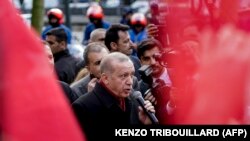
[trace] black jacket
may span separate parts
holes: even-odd
[[[140,60],[136,57],[131,55],[129,56],[131,60],[133,63],[135,70],[135,76],[137,77],[138,81],[141,80],[141,75],[140,77],[139,71],[138,71],[141,66]]]
[[[70,86],[76,93],[79,97],[84,94],[88,92],[88,84],[91,80],[91,77],[89,73],[88,75],[87,75],[78,81],[71,84]]]
[[[94,139],[109,135],[113,135],[114,133],[114,129],[119,127],[120,128],[130,125],[139,125],[141,124],[138,117],[138,103],[133,99],[129,97],[125,99],[126,110],[124,111],[120,108],[117,101],[101,84],[97,83],[95,87],[92,92],[86,94],[77,99],[72,105],[74,111],[82,128],[84,133],[87,137],[88,140],[94,140]],[[111,134],[109,129],[113,129]]]
[[[142,80],[140,80],[139,83],[139,90],[141,93],[143,97],[145,93],[145,92],[150,89],[152,88],[149,86],[150,85],[146,83]]]
[[[65,95],[68,99],[70,103],[72,103],[78,98],[77,94],[73,91],[67,83],[62,81],[59,81],[60,84],[63,90]]]
[[[80,61],[70,55],[68,50],[64,50],[64,51],[59,52],[55,54],[54,53],[55,68],[58,78],[61,81],[63,81],[69,84],[73,81],[76,75],[80,69],[81,68],[78,68],[76,64]]]

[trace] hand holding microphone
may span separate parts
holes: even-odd
[[[133,94],[134,99],[138,102],[141,107],[139,109],[139,119],[145,124],[158,124],[159,122],[154,113],[155,113],[155,111],[154,107],[151,102],[150,103],[147,99],[145,102],[140,92],[139,91],[135,91]]]

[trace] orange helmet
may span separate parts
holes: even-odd
[[[134,13],[131,18],[131,23],[132,27],[134,25],[139,25],[146,26],[147,24],[147,20],[145,16],[143,15],[145,14],[139,13]]]
[[[49,17],[53,15],[55,17],[58,19],[60,24],[64,23],[63,22],[63,19],[64,15],[62,11],[63,10],[61,10],[57,8],[53,8],[51,9],[47,12],[47,16]]]
[[[87,10],[87,14],[86,14],[88,18],[98,19],[102,19],[104,16],[102,7],[99,5],[94,5],[90,6]]]

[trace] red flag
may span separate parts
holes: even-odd
[[[171,120],[173,123],[184,124],[244,124],[249,123],[249,117],[247,109],[249,109],[249,87],[249,68],[250,44],[249,40],[250,36],[241,30],[237,29],[238,18],[239,1],[235,0],[227,1],[229,0],[213,1],[205,0],[203,4],[202,1],[196,1],[197,4],[192,5],[189,8],[189,1],[178,0],[168,4],[176,7],[177,10],[182,11],[179,15],[170,11],[169,13],[170,23],[176,23],[173,25],[180,25],[179,22],[184,25],[179,31],[179,26],[175,26],[178,32],[172,32],[172,34],[179,34],[181,35],[176,42],[175,51],[179,53],[175,56],[176,61],[173,80],[174,80],[176,88],[171,90],[172,95],[171,100],[176,102],[176,107],[175,114]],[[196,20],[200,23],[205,23],[212,27],[211,31],[206,31],[202,34],[201,30],[207,28],[204,26],[199,27],[199,24],[193,24],[192,22],[197,23]],[[196,27],[197,35],[192,31],[193,25]],[[183,12],[185,7],[192,13]],[[178,7],[181,3],[183,7]],[[189,35],[189,39],[184,35]],[[203,11],[208,11],[208,13],[204,13]],[[192,38],[197,36],[200,38]],[[248,116],[248,120],[244,119]],[[249,17],[249,15],[244,16]]]
[[[198,74],[200,78],[196,84],[195,90],[187,95],[182,95],[182,100],[180,101],[181,109],[179,109],[176,119],[177,123],[192,124],[245,124],[250,121],[245,121],[246,112],[249,93],[249,79],[250,47],[249,49],[250,42],[247,40],[249,36],[241,31],[237,30],[232,26],[224,26],[218,33],[206,32],[201,41],[203,50],[201,56]]]
[[[25,24],[17,13],[15,9],[11,4],[9,0],[1,0],[0,3],[1,7],[0,14],[0,41],[1,63],[1,70],[0,74],[1,84],[0,90],[1,100],[1,107],[0,111],[1,115],[0,120],[2,139],[5,141],[9,140],[30,141],[53,141],[58,140],[63,141],[67,141],[71,140],[76,141],[81,141],[85,140],[80,128],[68,102],[57,83],[55,75],[51,73],[47,59],[44,52],[44,49],[37,35],[28,29]]]

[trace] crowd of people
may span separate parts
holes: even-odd
[[[160,124],[164,125],[178,123],[183,123],[177,120],[183,113],[183,103],[187,104],[183,98],[187,95],[197,94],[197,84],[200,78],[198,69],[200,65],[200,56],[202,51],[200,38],[203,27],[200,23],[195,20],[190,20],[181,26],[176,34],[174,43],[169,44],[169,38],[165,42],[158,40],[161,34],[174,34],[172,33],[164,33],[158,24],[157,26],[141,13],[135,12],[131,10],[127,10],[120,23],[111,23],[104,20],[104,14],[100,5],[93,5],[87,11],[86,15],[90,21],[84,32],[84,38],[82,43],[86,46],[83,57],[79,64],[68,56],[68,60],[62,58],[58,60],[58,53],[53,50],[53,43],[50,39],[51,34],[55,36],[54,40],[58,42],[58,51],[60,55],[65,54],[67,41],[67,30],[64,28],[56,28],[47,32],[45,40],[50,44],[55,60],[55,65],[59,80],[67,83],[78,98],[72,103],[72,107],[82,128],[87,134],[91,138],[95,137],[93,133],[101,132],[102,127],[106,127],[113,124],[118,125],[143,124],[155,124],[144,116],[143,110],[138,113],[133,107],[134,104],[138,108],[138,103],[133,97],[134,92],[139,91],[145,100],[145,107],[147,112],[153,112],[156,116]],[[63,29],[66,32],[57,35],[51,33],[59,31]],[[82,75],[73,82],[74,79],[79,72]],[[65,42],[60,47],[61,41]],[[61,61],[62,66],[58,65]],[[60,18],[56,21],[60,22]],[[64,39],[59,39],[64,36]]]
[[[83,33],[84,37],[82,43],[85,47],[82,59],[76,58],[70,53],[68,47],[71,43],[71,32],[63,23],[63,12],[57,8],[53,8],[47,12],[49,22],[49,26],[45,28],[40,37],[44,46],[45,52],[51,65],[51,73],[56,73],[58,83],[61,87],[82,130],[88,140],[95,140],[104,133],[105,128],[127,127],[130,125],[151,125],[158,124],[162,125],[190,123],[204,123],[243,124],[249,122],[249,117],[245,118],[247,106],[243,106],[244,112],[242,115],[234,114],[238,113],[239,109],[234,108],[235,112],[224,113],[230,117],[225,117],[220,115],[212,117],[213,113],[208,110],[215,110],[208,105],[219,104],[209,100],[215,100],[217,97],[213,95],[215,92],[227,92],[231,94],[229,90],[223,91],[222,84],[214,85],[210,83],[216,83],[213,75],[222,80],[230,80],[223,76],[222,69],[219,65],[223,65],[232,58],[231,53],[241,46],[244,51],[249,52],[246,48],[243,39],[247,39],[248,35],[229,26],[221,29],[215,40],[213,35],[215,31],[210,31],[206,32],[205,36],[201,36],[203,27],[195,20],[191,20],[179,28],[178,37],[173,44],[169,46],[169,40],[163,43],[158,37],[162,36],[158,25],[151,23],[143,14],[127,10],[128,17],[124,15],[120,23],[114,23],[105,21],[102,7],[99,5],[93,5],[87,10],[86,15],[90,21],[87,25]],[[231,46],[231,51],[226,54],[228,58],[224,60],[216,54],[220,45]],[[218,59],[213,62],[219,66],[217,71],[210,71],[211,67],[207,59],[212,56]],[[228,35],[229,30],[237,34],[236,40],[231,43],[226,43],[231,36]],[[211,118],[208,121],[207,116],[199,114],[199,108],[204,108]],[[228,96],[230,102],[236,97],[233,94]],[[240,59],[232,63],[238,64],[239,68],[245,68],[240,66]],[[236,107],[240,108],[242,105],[235,99]],[[151,119],[152,113],[157,118],[157,122]],[[242,60],[244,61],[249,53],[244,54]],[[215,48],[211,51],[207,50],[213,46],[213,40]],[[233,76],[237,71],[227,72]],[[211,90],[211,95],[209,95],[209,89],[205,86],[210,86]],[[141,96],[144,100],[142,105],[140,100]],[[223,102],[229,107],[231,103]],[[223,108],[215,113],[223,112]],[[220,100],[227,100],[222,98],[218,96]],[[211,78],[204,75],[212,75]],[[219,117],[223,117],[223,123]],[[138,99],[137,93],[141,94]],[[214,74],[219,72],[220,76]],[[197,102],[198,99],[204,103]],[[204,55],[205,50],[207,54]],[[223,83],[223,81],[217,81]]]
[[[95,134],[103,132],[101,127],[105,127],[113,125],[125,125],[156,124],[147,116],[147,112],[155,114],[160,124],[167,124],[165,119],[174,107],[170,107],[169,111],[165,108],[170,98],[169,93],[172,83],[168,69],[160,64],[154,55],[163,52],[164,48],[160,42],[152,36],[157,30],[152,23],[147,31],[148,20],[143,14],[131,11],[126,12],[131,15],[127,21],[121,20],[121,23],[109,23],[104,20],[104,14],[100,5],[93,5],[87,10],[86,15],[89,19],[90,23],[86,27],[84,34],[83,45],[86,45],[83,55],[83,60],[78,60],[71,55],[68,50],[67,45],[71,43],[71,34],[66,26],[64,26],[62,21],[63,15],[60,9],[54,8],[48,11],[49,26],[42,32],[42,39],[50,46],[54,61],[55,71],[62,87],[71,104],[75,114],[83,130],[89,139],[95,138]],[[147,83],[147,78],[142,77],[143,70],[139,70],[144,66],[150,66],[152,73],[147,77],[151,77],[152,81]],[[136,91],[141,93],[141,95],[145,100],[144,110],[133,96]],[[49,57],[51,60],[51,53]]]

